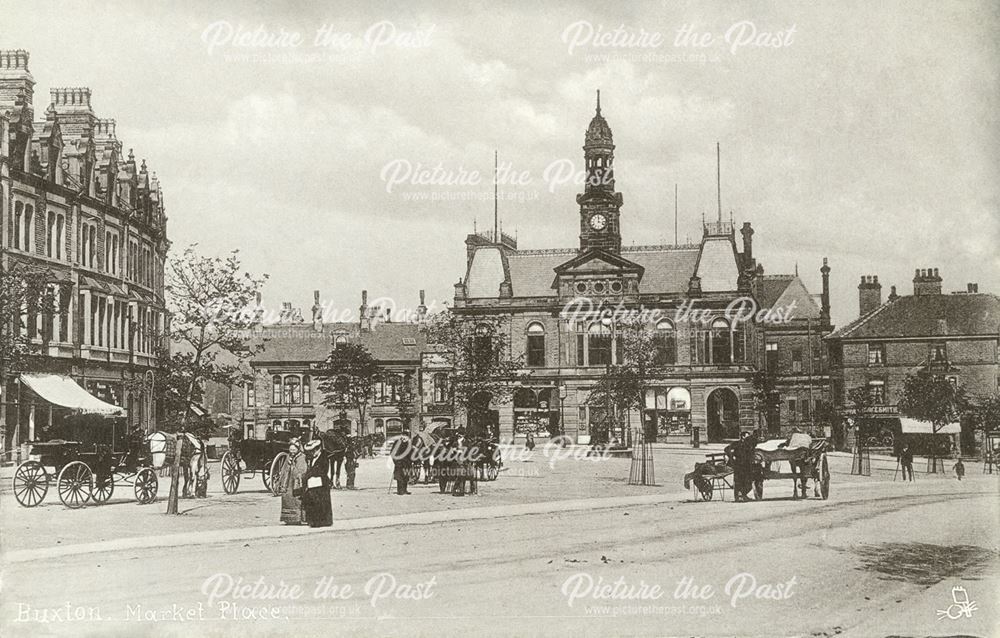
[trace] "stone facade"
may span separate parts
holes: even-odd
[[[782,358],[798,352],[799,363],[778,369],[783,404],[798,412],[807,400],[811,408],[828,399],[829,379],[821,338],[830,331],[828,265],[822,268],[824,292],[818,305],[797,276],[765,277],[752,252],[753,230],[748,222],[741,228],[742,251],[737,245],[735,224],[721,218],[703,224],[702,241],[691,245],[622,246],[622,196],[615,188],[613,136],[600,104],[586,132],[583,149],[587,177],[583,193],[577,197],[580,246],[568,249],[519,250],[515,239],[497,232],[475,233],[466,237],[467,273],[455,286],[454,311],[472,323],[484,316],[500,319],[509,332],[514,357],[522,357],[531,380],[516,388],[508,401],[493,401],[490,406],[502,440],[520,437],[529,431],[561,432],[581,443],[589,442],[592,429],[606,417],[601,406],[587,405],[591,390],[610,365],[619,364],[621,333],[612,314],[642,315],[664,355],[647,388],[645,408],[627,416],[630,425],[661,441],[723,440],[759,426],[751,378],[764,367],[766,344],[778,348]],[[733,306],[744,300],[756,310],[791,311],[778,323],[756,315],[749,321],[734,320]],[[815,409],[782,419],[791,426],[816,426]]]
[[[58,310],[50,315],[25,312],[20,320],[36,351],[27,364],[31,370],[67,374],[101,399],[127,408],[130,420],[143,426],[155,424],[154,411],[147,401],[149,390],[130,392],[126,388],[152,384],[149,373],[165,324],[163,269],[168,245],[163,194],[155,174],[122,147],[114,120],[99,118],[92,109],[89,88],[54,88],[42,118],[34,119],[33,101],[34,80],[29,70],[27,51],[0,51],[0,259],[4,270],[20,265],[47,274]],[[30,439],[36,422],[50,418],[48,411],[11,375],[2,380],[0,423],[5,447]]]

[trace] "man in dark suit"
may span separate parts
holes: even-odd
[[[307,462],[307,468],[303,477],[304,493],[301,497],[307,523],[311,527],[320,527],[332,525],[332,507],[330,497],[329,463],[326,456],[322,450],[320,441],[315,439],[304,445]]]
[[[393,477],[397,484],[397,495],[407,495],[411,493],[408,490],[409,474],[411,469],[413,448],[408,435],[404,434],[399,437],[393,444],[391,450],[391,456],[394,466],[394,470]]]

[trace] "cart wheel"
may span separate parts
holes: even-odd
[[[93,474],[89,467],[82,461],[73,461],[64,467],[59,474],[57,482],[57,487],[60,499],[68,508],[82,508],[92,496],[93,482]]]
[[[263,482],[266,490],[271,492],[271,485],[270,466],[266,464],[260,471]]]
[[[223,457],[221,463],[221,470],[223,487],[226,494],[235,494],[239,486],[241,473],[238,461],[231,452],[226,452]]]
[[[114,491],[114,476],[112,474],[104,477],[94,477],[94,483],[92,493],[92,498],[96,505],[107,502],[111,497]]]
[[[755,500],[761,501],[763,497],[763,480],[756,480],[753,485],[753,492]]]
[[[820,494],[822,499],[824,500],[828,499],[830,486],[830,473],[826,454],[821,455],[820,470]]]
[[[714,486],[709,482],[704,486],[698,489],[704,501],[711,501],[713,497],[714,493]]]
[[[270,483],[270,490],[274,496],[279,496],[284,492],[285,482],[283,479],[283,474],[288,463],[289,456],[287,452],[281,452],[274,457],[271,464],[269,474],[271,478]]]
[[[13,478],[13,489],[15,497],[19,504],[25,507],[33,507],[41,503],[47,493],[49,480],[44,468],[38,461],[27,461],[18,466]]]
[[[134,485],[135,498],[139,504],[148,504],[154,502],[156,498],[158,490],[158,478],[156,472],[150,468],[144,468],[138,472],[135,478]]]

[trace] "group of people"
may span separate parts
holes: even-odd
[[[332,526],[331,489],[341,489],[340,475],[343,469],[346,474],[346,489],[356,490],[356,474],[358,459],[362,452],[358,437],[351,436],[346,427],[322,433],[314,428],[311,438],[304,443],[297,437],[289,442],[289,458],[280,477],[275,478],[281,482],[281,522],[290,525],[299,525],[305,523],[312,527]]]
[[[492,442],[479,438],[468,436],[464,428],[457,428],[429,445],[425,436],[418,434],[412,437],[401,436],[394,442],[390,452],[394,466],[393,479],[397,485],[396,495],[409,495],[409,484],[415,482],[422,476],[424,484],[437,481],[440,493],[444,494],[450,492],[454,497],[478,493],[478,480],[485,463],[495,451],[495,446]]]

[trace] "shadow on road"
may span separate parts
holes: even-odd
[[[922,543],[886,543],[860,546],[853,551],[863,560],[859,570],[874,571],[884,580],[902,581],[929,587],[949,578],[960,575],[966,579],[976,580],[986,566],[1000,557],[996,552],[981,547],[968,545],[946,546]]]

